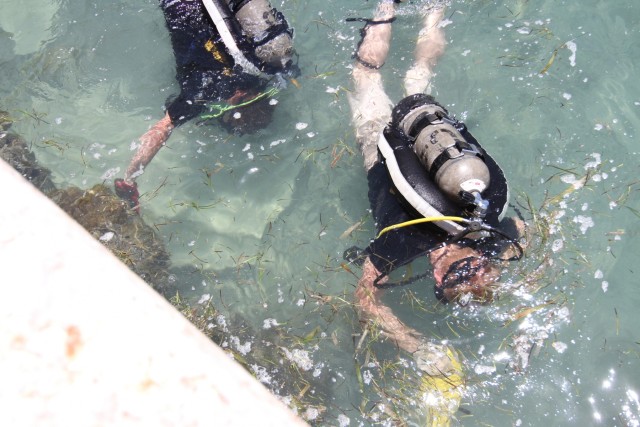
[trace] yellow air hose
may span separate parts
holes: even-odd
[[[380,231],[376,238],[378,238],[387,232],[392,230],[409,226],[417,224],[433,222],[442,221],[452,221],[467,224],[469,223],[469,220],[462,217],[454,216],[437,216],[435,217],[429,217],[416,219],[397,224],[392,225],[387,227]]]

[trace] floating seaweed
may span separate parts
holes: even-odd
[[[0,130],[3,131],[8,131],[11,126],[13,122],[13,120],[7,111],[0,111]]]
[[[162,241],[149,226],[106,186],[99,184],[88,190],[72,187],[60,190],[55,190],[49,193],[49,197],[114,254],[126,265],[161,294],[165,296],[175,294],[168,270],[170,265],[169,256]]]
[[[316,423],[322,423],[328,400],[327,390],[322,390],[314,374],[308,352],[304,347],[304,339],[300,340],[285,331],[283,326],[274,321],[261,330],[257,330],[249,325],[237,314],[228,319],[215,306],[211,298],[202,298],[198,301],[190,301],[177,293],[170,300],[171,304],[202,332],[269,389],[295,412],[307,420]]]
[[[45,193],[54,189],[55,187],[51,178],[51,171],[39,165],[34,154],[29,148],[25,140],[18,135],[9,131],[13,121],[7,112],[0,110],[0,158],[4,160],[35,186]]]
[[[74,186],[63,189],[57,189],[51,178],[51,171],[39,165],[35,156],[23,138],[14,133],[8,132],[13,121],[7,112],[0,111],[0,157],[51,199],[113,253],[133,271],[160,293],[166,296],[175,294],[168,271],[169,265],[169,255],[162,241],[149,226],[106,186],[99,184],[88,190],[83,190]]]

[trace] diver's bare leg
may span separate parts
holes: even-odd
[[[378,70],[384,63],[389,50],[391,35],[391,23],[376,23],[365,26],[363,39],[359,47],[357,54],[360,61],[355,61],[352,74],[354,83],[354,89],[348,97],[352,113],[352,121],[356,135],[356,140],[363,154],[365,169],[368,170],[378,162],[377,143],[379,135],[391,116],[392,103],[384,89],[381,76]],[[394,2],[384,0],[379,3],[375,15],[374,22],[391,20],[395,15]]]
[[[444,12],[444,5],[438,4],[430,4],[426,6],[426,14],[424,18],[422,31],[421,29],[416,45],[414,62],[411,68],[406,72],[404,83],[406,95],[410,95],[418,93],[431,93],[431,79],[433,75],[433,69],[439,57],[443,54],[446,43],[443,30],[440,26]]]
[[[363,38],[356,54],[363,62],[357,62],[357,66],[368,68],[365,64],[371,64],[374,69],[382,67],[389,51],[391,35],[391,27],[390,22],[384,23],[382,22],[391,21],[395,15],[395,7],[393,1],[383,0],[379,3],[376,11],[375,16],[371,23],[365,26]]]

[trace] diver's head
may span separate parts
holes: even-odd
[[[253,134],[266,127],[271,123],[273,112],[277,103],[270,97],[258,92],[243,92],[239,91],[228,101],[232,104],[236,105],[245,104],[236,108],[227,111],[219,117],[220,123],[228,132],[236,135]]]
[[[455,244],[449,244],[430,253],[430,260],[433,266],[433,273],[436,280],[435,291],[438,298],[444,301],[454,301],[462,305],[466,305],[471,301],[483,303],[492,301],[496,285],[500,275],[499,267],[492,263],[491,259],[475,249]]]

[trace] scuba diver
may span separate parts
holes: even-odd
[[[427,388],[438,391],[441,401],[429,407],[435,425],[446,425],[459,404],[463,373],[454,349],[448,345],[428,340],[419,332],[403,323],[381,300],[382,289],[403,283],[390,283],[389,274],[425,254],[432,265],[436,296],[442,301],[454,301],[464,305],[472,301],[487,302],[492,299],[502,262],[522,257],[522,247],[501,229],[507,221],[502,221],[508,202],[508,186],[502,170],[473,137],[463,123],[453,118],[445,108],[429,95],[433,67],[446,48],[441,23],[444,11],[444,1],[425,2],[423,28],[418,37],[413,64],[404,76],[404,88],[408,96],[394,106],[384,89],[380,70],[388,54],[397,0],[380,0],[374,19],[351,19],[365,22],[355,54],[352,74],[354,89],[348,96],[357,143],[362,153],[367,174],[371,209],[379,234],[363,252],[356,253],[350,248],[344,258],[362,261],[362,275],[355,290],[356,304],[361,322],[374,324],[401,349],[413,355],[416,364],[430,383]],[[524,225],[513,219],[514,229]]]
[[[215,119],[228,132],[236,134],[253,133],[269,125],[276,103],[270,98],[286,86],[286,78],[293,78],[300,72],[294,61],[293,33],[284,16],[270,5],[268,0],[161,0],[161,5],[170,35],[176,63],[176,76],[180,86],[180,95],[167,100],[165,116],[139,138],[140,144],[122,178],[115,180],[115,192],[134,209],[139,212],[139,194],[135,180],[166,142],[174,128],[196,117],[206,120]]]

